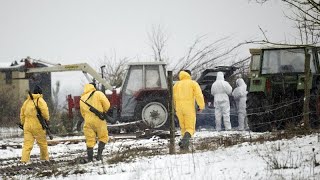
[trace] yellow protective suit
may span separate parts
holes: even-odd
[[[33,102],[39,107],[41,111],[42,116],[48,121],[49,121],[49,112],[47,104],[42,97],[42,94],[32,94],[32,95],[34,99],[35,100],[32,101],[30,97],[28,96],[27,100],[24,102],[21,108],[20,115],[21,124],[23,125],[24,131],[24,141],[21,161],[24,162],[28,162],[30,159],[30,155],[35,139],[40,149],[40,159],[43,160],[49,160],[47,140],[46,139],[46,132],[42,127],[37,117],[37,114],[35,106]]]
[[[92,148],[95,146],[96,142],[96,136],[98,136],[98,141],[105,143],[109,142],[108,141],[108,134],[107,125],[106,121],[102,120],[92,112],[89,110],[89,106],[84,103],[80,100],[80,111],[84,119],[84,125],[83,129],[86,140],[86,144],[88,148]],[[96,91],[95,87],[91,84],[86,84],[84,88],[84,93],[82,94],[81,99],[94,107],[101,112],[107,112],[110,107],[110,103],[106,96],[101,92],[100,91]],[[93,95],[88,99],[88,98],[93,91],[95,91]]]
[[[181,80],[174,84],[173,91],[173,95],[176,113],[177,117],[178,117],[179,123],[181,130],[181,135],[184,136],[185,132],[189,132],[191,136],[192,135],[194,134],[195,130],[196,119],[195,102],[195,100],[198,105],[200,110],[204,110],[205,106],[203,95],[200,87],[198,83],[192,80],[191,81],[191,77],[187,72],[183,71],[182,70],[179,74],[179,79]]]

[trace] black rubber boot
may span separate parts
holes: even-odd
[[[88,162],[92,162],[93,160],[93,148],[91,148],[87,147],[87,156]]]
[[[191,134],[188,132],[186,132],[183,137],[182,139],[179,143],[179,145],[182,150],[186,150],[189,149],[189,141],[191,137]]]
[[[80,118],[77,123],[76,128],[77,131],[80,132],[81,132],[82,128],[82,124],[84,120],[81,118]]]
[[[97,161],[102,160],[102,153],[104,149],[105,145],[105,143],[104,143],[100,141],[99,140],[98,149],[98,153],[96,159],[99,160]]]

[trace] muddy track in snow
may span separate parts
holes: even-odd
[[[65,152],[53,153],[49,155],[51,160],[47,161],[40,161],[39,155],[31,155],[29,163],[20,163],[20,157],[4,158],[0,160],[0,179],[12,178],[15,177],[19,179],[19,175],[33,179],[32,178],[59,176],[65,177],[74,174],[81,174],[93,171],[98,166],[104,166],[105,164],[101,161],[95,161],[89,166],[93,166],[90,170],[84,161],[87,155],[85,150],[81,149],[76,150],[70,150]],[[141,151],[143,144],[136,143],[138,147],[134,147],[134,148],[130,145],[121,144],[116,151],[111,149],[115,148],[112,146],[107,146],[103,154],[105,162],[108,158],[112,158],[117,155],[116,159],[121,158],[125,154],[132,150],[136,152]],[[156,142],[158,149],[162,149],[163,143]],[[126,141],[126,138],[121,138],[120,141]],[[147,148],[148,149],[142,149],[145,151],[151,150]],[[127,138],[132,140],[132,137]],[[67,140],[63,140],[64,143]],[[138,139],[133,139],[138,141]]]
[[[19,158],[9,158],[0,160],[0,177],[11,177],[19,175],[31,175],[34,177],[40,177],[56,175],[56,176],[61,175],[66,175],[70,173],[70,169],[65,167],[71,167],[81,163],[82,157],[85,157],[85,152],[79,150],[79,151],[68,152],[68,154],[63,154],[59,156],[53,158],[49,161],[40,161],[38,156],[31,156],[31,163],[21,163]]]
[[[74,174],[81,174],[91,172],[95,169],[104,169],[107,164],[97,160],[88,166],[83,164],[83,160],[86,156],[86,150],[73,150],[62,153],[52,153],[49,157],[53,160],[47,161],[39,161],[39,155],[35,155],[31,156],[31,163],[24,164],[20,163],[20,158],[10,158],[0,159],[0,180],[1,178],[19,177],[19,175],[24,175],[24,177],[33,178],[59,176],[65,177]],[[120,162],[127,162],[128,158],[134,159],[135,157],[144,156],[148,156],[150,157],[155,155],[168,154],[168,143],[163,143],[163,141],[155,140],[153,147],[145,147],[143,143],[137,142],[133,148],[131,144],[124,144],[118,147],[116,151],[112,150],[113,145],[106,148],[103,154],[105,163],[108,161],[108,166]],[[192,141],[192,150],[188,152],[180,152],[176,144],[176,153],[190,153],[195,151],[212,150],[222,146],[226,147],[235,145],[243,142],[262,143],[265,141],[271,141],[286,138],[282,136],[276,136],[273,134],[257,136],[251,139],[242,137],[238,134],[237,134],[226,137],[222,136],[197,138]],[[127,140],[123,140],[124,143]]]
[[[89,166],[84,161],[86,157],[86,152],[82,151],[69,152],[66,154],[61,154],[60,156],[52,157],[52,160],[48,161],[39,161],[39,156],[35,157],[34,155],[29,163],[24,164],[20,162],[20,158],[13,158],[1,159],[0,166],[0,179],[3,179],[15,177],[19,179],[19,175],[30,178],[52,177],[56,177],[60,176],[65,177],[75,174],[82,174],[90,172],[100,172],[104,169],[107,164],[101,161],[96,161],[92,162]],[[111,153],[109,152],[104,153],[104,162],[109,161],[109,159],[115,159],[120,162],[127,161],[134,153],[138,156],[143,154],[144,157],[147,153],[149,157],[156,154],[166,154],[165,150],[167,147],[148,148],[140,147],[140,148],[131,149],[129,150],[126,148],[120,151]]]

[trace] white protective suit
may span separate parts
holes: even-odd
[[[219,131],[221,130],[221,119],[223,115],[223,117],[225,130],[231,130],[230,115],[230,107],[229,96],[227,95],[231,95],[232,91],[232,88],[229,83],[224,80],[224,75],[222,72],[218,72],[216,80],[212,85],[211,89],[211,93],[214,97],[215,116],[216,130]]]
[[[236,84],[237,86],[232,93],[233,96],[236,103],[237,109],[239,126],[238,129],[242,131],[246,128],[248,127],[246,119],[247,119],[246,116],[247,115],[246,110],[247,93],[247,86],[242,78],[240,78],[236,80]]]

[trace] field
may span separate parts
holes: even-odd
[[[2,179],[32,179],[36,178],[57,179],[150,179],[154,180],[167,179],[320,179],[319,137],[317,133],[312,133],[308,135],[290,135],[282,133],[258,133],[233,131],[219,132],[208,130],[201,130],[196,133],[192,141],[192,146],[189,151],[180,151],[177,146],[175,155],[169,155],[169,140],[154,136],[150,138],[133,138],[133,136],[111,136],[110,141],[107,145],[103,155],[104,160],[83,164],[82,159],[86,157],[86,148],[83,136],[54,137],[54,141],[50,141],[49,152],[51,160],[47,162],[39,161],[39,149],[36,144],[31,154],[31,162],[26,164],[20,164],[22,137],[6,138],[0,140],[1,145],[0,172]],[[10,130],[6,132],[19,134],[20,130],[14,131]],[[176,139],[176,146],[180,139],[179,135]]]

